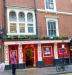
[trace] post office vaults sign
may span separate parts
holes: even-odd
[[[43,55],[46,56],[50,56],[52,52],[52,49],[50,45],[49,47],[47,46],[45,47],[43,47]]]

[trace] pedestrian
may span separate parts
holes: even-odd
[[[14,49],[11,54],[11,58],[12,70],[12,75],[16,75],[16,54]]]

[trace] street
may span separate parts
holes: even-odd
[[[56,67],[50,67],[36,68],[32,68],[20,69],[16,69],[16,75],[72,75],[71,71],[72,73],[72,65],[69,65],[69,68],[68,68],[64,71],[57,72],[56,69]],[[0,75],[12,75],[12,70],[4,70],[4,72],[0,72]]]

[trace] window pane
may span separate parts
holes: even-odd
[[[10,23],[10,33],[16,33],[17,32],[16,27],[16,23]]]
[[[25,24],[20,23],[19,26],[20,32],[23,33],[25,32]]]
[[[54,36],[56,36],[56,30],[54,30]]]
[[[49,2],[47,1],[49,0],[46,0],[46,8],[48,9]]]
[[[50,22],[52,21],[48,22],[48,29],[52,29],[50,30],[55,29],[56,29],[56,22]]]
[[[53,25],[53,29],[56,29],[56,22],[54,22]]]
[[[33,27],[33,24],[29,24],[27,25]]]
[[[52,30],[53,28],[52,22],[48,22],[48,26],[49,28],[48,29]]]
[[[50,37],[51,35],[51,31],[49,29],[48,33]]]
[[[9,13],[9,17],[10,21],[16,21],[16,13],[13,11]]]
[[[33,33],[33,27],[28,27],[28,31],[29,33]]]
[[[49,9],[54,9],[54,5],[53,0],[46,0],[46,8]]]
[[[51,30],[51,36],[53,36],[53,30]]]
[[[54,6],[52,2],[50,5],[49,3],[49,9],[54,9]]]
[[[48,22],[48,29],[51,29],[50,22]]]
[[[27,16],[27,21],[29,22],[33,22],[33,17],[32,13],[28,13]]]
[[[19,15],[19,21],[25,21],[25,16],[23,12],[20,12]]]
[[[49,21],[48,24],[48,32],[49,36],[56,36],[56,22],[54,21]]]

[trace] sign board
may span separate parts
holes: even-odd
[[[46,48],[45,53],[46,54],[50,54],[51,52],[52,51],[48,49],[50,48]]]
[[[43,56],[46,57],[50,57],[52,54],[52,47],[50,46],[44,46],[43,49]]]

